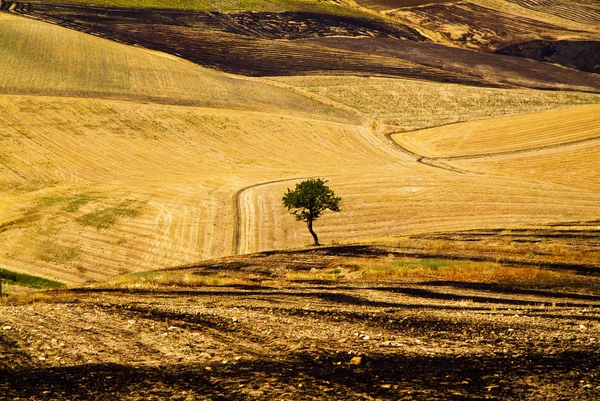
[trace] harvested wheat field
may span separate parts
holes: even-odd
[[[320,76],[316,77],[272,77],[271,80],[285,83],[314,95],[329,99],[366,117],[386,125],[395,131],[408,131],[446,125],[452,123],[504,116],[519,115],[600,103],[600,95],[589,93],[566,91],[549,91],[522,89],[504,89],[475,87],[448,83],[444,84],[418,80],[397,79],[378,77],[347,77]],[[584,109],[575,112],[590,119],[595,118],[591,109]],[[529,116],[524,116],[518,121],[527,123]],[[445,132],[446,127],[441,127],[438,132]]]
[[[480,174],[439,162],[424,164],[415,148],[404,149],[388,139],[378,124],[407,120],[415,128],[462,118],[471,119],[593,102],[597,95],[568,94],[476,88],[466,89],[458,85],[434,87],[428,82],[354,78],[363,98],[345,86],[339,87],[332,76],[314,80],[325,85],[315,87],[293,78],[285,81],[294,91],[258,82],[231,78],[193,65],[179,59],[148,52],[35,21],[19,24],[22,18],[6,15],[5,32],[19,40],[5,41],[4,53],[22,58],[27,56],[12,49],[20,41],[27,50],[42,42],[51,47],[70,40],[75,49],[102,45],[106,49],[92,57],[89,52],[47,53],[48,60],[22,69],[30,74],[15,75],[2,103],[3,158],[2,263],[5,267],[69,283],[79,283],[124,273],[192,263],[198,260],[235,254],[298,246],[308,242],[308,234],[280,206],[281,194],[301,178],[326,176],[344,199],[344,213],[324,216],[318,225],[326,241],[350,241],[440,230],[454,230],[595,219],[598,209],[598,193],[579,187],[570,187],[496,171]],[[423,97],[406,96],[412,116],[390,110],[377,115],[374,105],[389,104],[394,91],[421,92]],[[456,100],[452,117],[443,106],[420,110],[413,106],[427,103],[444,93]],[[41,66],[59,63],[71,88],[59,88]],[[157,103],[140,104],[138,98],[153,102],[149,88],[157,77],[164,83]],[[120,52],[131,54],[115,65],[113,74],[96,74]],[[477,113],[463,114],[476,99],[485,99],[490,105]],[[559,113],[575,113],[592,127],[595,123],[587,109]],[[169,85],[174,76],[185,76],[186,90]],[[465,147],[479,153],[486,146],[474,140]],[[102,100],[94,86],[114,88]],[[48,86],[42,93],[53,96],[34,96],[33,87],[43,88],[42,81]],[[238,110],[245,101],[252,105],[247,112]],[[9,69],[16,69],[9,58],[2,58]],[[237,86],[236,97],[223,96]],[[181,92],[185,103],[181,106],[175,94]],[[564,141],[581,140],[577,132]],[[508,101],[504,111],[495,106]],[[515,123],[527,129],[522,118]],[[563,121],[562,114],[556,114],[557,123]],[[502,143],[501,131],[494,143]],[[295,93],[310,93],[311,99]],[[539,125],[532,119],[531,131]],[[208,86],[212,91],[196,90]]]
[[[292,1],[213,2],[77,0],[70,4],[0,2],[0,269],[4,269],[4,296],[0,297],[0,399],[55,400],[285,400],[600,399],[600,291],[600,84],[592,51],[583,61],[569,54],[596,46],[595,4],[585,0],[424,2],[419,0],[342,2]],[[282,207],[282,195],[307,178],[323,178],[341,199],[341,213],[326,212],[313,225],[324,245],[316,248],[307,229]],[[550,61],[529,52],[557,48]]]
[[[472,122],[393,135],[394,139],[410,150],[428,157],[455,158],[483,157],[500,153],[517,153],[526,151],[539,150],[589,142],[596,142],[600,137],[600,105],[594,105],[564,110]]]

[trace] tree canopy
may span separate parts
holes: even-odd
[[[291,213],[295,215],[297,220],[306,222],[309,231],[313,237],[315,245],[319,245],[318,236],[313,230],[313,221],[317,219],[326,210],[337,212],[341,211],[339,204],[341,200],[341,197],[336,197],[334,192],[326,185],[327,181],[318,177],[317,179],[308,179],[297,184],[293,191],[288,188],[286,194],[282,197],[283,204]]]

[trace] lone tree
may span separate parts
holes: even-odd
[[[327,209],[336,212],[340,211],[339,203],[341,198],[335,196],[334,192],[324,184],[328,181],[318,178],[316,179],[309,179],[296,184],[296,188],[293,192],[288,188],[287,192],[282,199],[284,207],[286,207],[290,213],[295,215],[297,220],[301,220],[306,222],[308,229],[314,239],[314,245],[319,245],[317,234],[313,230],[313,221],[320,217],[321,213]]]

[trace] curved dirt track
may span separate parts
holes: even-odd
[[[418,154],[403,146],[392,138],[394,135],[400,132],[389,132],[384,135],[392,145],[403,152],[415,158],[416,162],[432,167],[463,174],[469,173],[468,172],[443,163],[434,163],[438,160],[448,160],[445,158],[432,158],[423,156]]]
[[[242,208],[242,202],[241,200],[244,192],[251,189],[276,183],[289,182],[297,181],[315,177],[299,177],[295,178],[288,178],[257,183],[240,189],[234,194],[234,208],[233,226],[232,251],[233,255],[240,255],[240,242],[243,230],[242,227],[242,221],[241,217],[243,213]]]

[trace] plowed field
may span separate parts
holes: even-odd
[[[578,23],[594,25],[597,26],[600,22],[600,8],[593,1],[589,4],[581,4],[576,1],[562,0],[508,0],[511,2],[519,5],[519,6],[567,19]]]
[[[441,41],[459,44],[467,47],[492,50],[507,44],[516,43],[539,38],[558,38],[562,36],[568,36],[572,38],[587,38],[590,33],[570,29],[560,25],[524,16],[518,16],[468,2],[458,2],[427,5],[408,9],[401,9],[390,14],[401,20],[413,20],[418,23],[432,35],[436,35]]]
[[[600,298],[597,275],[582,277],[567,272],[505,267],[436,260],[421,261],[401,255],[397,249],[380,247],[329,247],[318,250],[265,254],[205,263],[198,266],[159,273],[194,280],[218,275],[221,285],[167,284],[137,284],[133,277],[128,285],[107,285],[63,291],[0,304],[0,389],[5,396],[41,400],[122,399],[126,400],[167,399],[245,400],[282,398],[290,400],[449,399],[509,399],[556,400],[568,398],[595,399],[600,395],[598,339]],[[464,280],[469,270],[493,272],[487,280]],[[371,272],[402,271],[400,276],[369,280]],[[234,277],[242,284],[222,285]],[[517,282],[503,274],[516,272]]]
[[[508,14],[493,18],[496,28],[518,29],[509,39],[490,28],[483,34],[473,27],[490,25],[480,17],[496,11],[471,4],[462,4],[456,7],[475,11],[454,23],[467,30],[470,38],[439,37],[439,32],[454,24],[446,20],[446,7],[438,19],[422,16],[434,5],[416,8],[393,24],[379,20],[304,12],[223,14],[218,12],[199,12],[167,10],[90,7],[7,2],[2,6],[6,10],[125,43],[132,44],[180,56],[201,65],[232,73],[251,76],[337,74],[381,75],[483,86],[501,86],[512,85],[541,88],[599,91],[598,77],[565,70],[551,65],[476,52],[466,52],[452,47],[428,45],[429,39],[419,32],[428,28],[429,36],[446,44],[451,43],[492,49],[512,43],[550,38],[542,29],[565,33],[562,37],[591,39],[590,33],[572,31],[549,23],[519,18],[521,29],[510,21],[517,17]],[[569,58],[570,50],[561,52],[558,62]],[[584,53],[583,66],[596,64]],[[488,43],[483,37],[502,38],[500,42]],[[328,38],[333,40],[308,40],[312,38]],[[440,4],[453,10],[456,6]],[[353,39],[340,42],[341,37]]]

